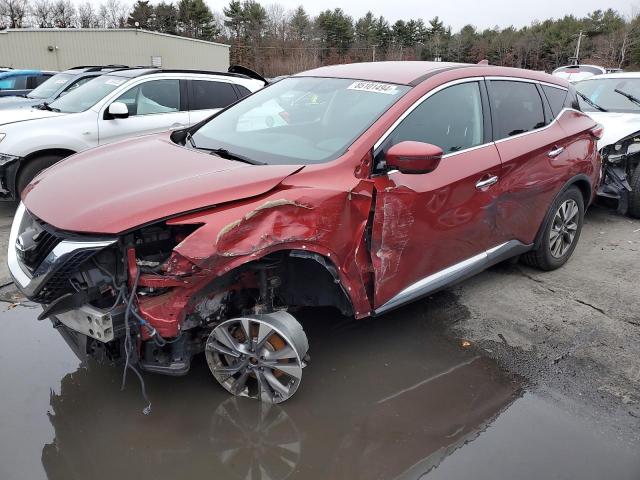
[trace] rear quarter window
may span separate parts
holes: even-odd
[[[528,82],[501,80],[491,80],[490,84],[491,106],[494,128],[494,139],[497,140],[531,131],[546,125],[542,100],[538,91],[536,84]]]
[[[564,89],[543,85],[542,88],[551,108],[554,117],[557,117],[565,106],[568,92]]]

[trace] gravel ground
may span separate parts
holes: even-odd
[[[558,397],[566,396],[577,402],[578,408],[591,418],[615,428],[621,437],[633,442],[640,441],[640,236],[640,221],[616,215],[602,208],[592,207],[587,214],[581,238],[572,258],[563,268],[552,272],[541,272],[520,264],[506,263],[497,266],[449,291],[463,311],[453,318],[451,329],[456,335],[469,339],[510,371],[522,375],[540,390]]]

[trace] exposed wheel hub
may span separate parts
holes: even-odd
[[[254,315],[226,320],[216,327],[209,336],[205,350],[207,361],[214,376],[225,389],[235,395],[248,397],[279,404],[291,397],[297,389],[301,381],[304,358],[308,350],[308,341],[302,327],[293,316],[286,312],[281,311],[268,314]]]

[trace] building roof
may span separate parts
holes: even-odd
[[[62,33],[93,32],[91,33],[100,32],[116,33],[129,32],[133,32],[151,35],[161,36],[179,40],[202,43],[230,48],[230,45],[186,37],[151,31],[142,29],[128,28],[108,29],[110,28],[19,28],[17,29],[7,29],[0,31],[0,35],[10,33],[23,33],[27,32],[44,34],[53,32],[58,33]]]

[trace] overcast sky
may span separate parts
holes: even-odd
[[[356,20],[370,10],[377,16],[382,15],[392,22],[401,19],[407,20],[421,18],[426,21],[437,15],[456,31],[466,24],[471,24],[481,29],[497,26],[504,28],[510,26],[521,27],[534,21],[562,17],[568,13],[580,17],[597,9],[612,8],[627,16],[634,10],[640,10],[640,0],[537,0],[521,1],[481,0],[402,0],[378,2],[367,0],[257,0],[265,7],[272,3],[279,3],[287,9],[292,9],[302,4],[309,13],[314,15],[328,8],[333,9],[339,7]],[[228,4],[228,0],[204,0],[212,9],[219,12]],[[87,0],[71,0],[78,6]],[[89,0],[92,4],[99,5],[102,0]],[[136,0],[120,0],[131,5]],[[154,5],[159,0],[150,0]],[[179,0],[167,0],[175,3]]]
[[[293,8],[302,3],[309,13],[316,14],[323,9],[340,7],[355,19],[362,16],[370,9],[375,15],[382,15],[392,21],[400,19],[422,18],[426,21],[437,15],[456,31],[466,24],[472,24],[481,29],[492,27],[496,25],[504,28],[512,25],[519,27],[529,24],[536,19],[541,20],[562,17],[567,14],[573,14],[580,17],[596,9],[614,8],[624,15],[630,14],[632,10],[640,1],[618,0],[541,0],[519,1],[482,0],[403,0],[376,2],[369,0],[308,0],[304,3],[297,0],[280,0],[276,2],[288,8]],[[225,3],[210,0],[208,5],[219,11]],[[269,0],[263,0],[259,2],[265,5],[273,2]]]

